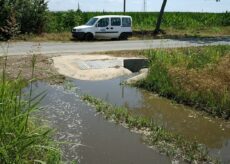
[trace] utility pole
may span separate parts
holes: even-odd
[[[145,13],[147,10],[147,4],[146,0],[144,0],[143,9]]]
[[[124,0],[124,14],[126,11],[126,0]]]
[[[163,0],[162,6],[159,14],[157,22],[156,27],[154,31],[155,34],[157,34],[161,32],[160,26],[161,26],[162,19],[164,14],[165,7],[167,3],[167,0]]]
[[[81,12],[80,5],[79,1],[78,1],[77,5],[78,9],[77,7],[77,12]]]
[[[78,1],[78,10],[80,10],[80,3]]]

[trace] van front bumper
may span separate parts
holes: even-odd
[[[83,32],[72,32],[72,37],[79,39],[84,39],[85,33]]]

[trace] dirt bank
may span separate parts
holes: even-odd
[[[7,77],[15,79],[16,78],[20,75],[22,79],[29,80],[32,78],[32,56],[10,56],[6,58],[1,56],[0,60],[0,71],[2,72],[3,67],[6,61],[6,71]],[[65,77],[59,74],[53,66],[53,62],[52,61],[49,57],[41,55],[37,55],[35,58],[35,67],[34,78],[38,79],[39,80],[43,80],[47,81],[52,84],[62,83],[64,81]]]

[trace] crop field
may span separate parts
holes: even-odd
[[[211,29],[217,32],[223,27],[230,27],[230,13],[226,12],[227,13],[188,13],[174,12],[172,13],[165,13],[164,18],[162,23],[162,27],[167,29],[171,28],[181,30],[189,30],[191,29],[196,30]],[[48,12],[48,22],[46,26],[47,32],[61,32],[70,31],[74,26],[83,24],[87,22],[91,17],[101,15],[122,15],[125,13],[113,12],[82,12],[69,11],[67,12]],[[134,30],[153,30],[157,21],[158,13],[152,12],[129,12],[124,15],[130,15],[133,19],[133,26]]]

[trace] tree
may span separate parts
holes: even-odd
[[[19,4],[18,5],[18,11],[19,11],[17,19],[20,25],[20,29],[21,33],[32,33],[41,34],[44,30],[47,18],[47,13],[46,13],[48,9],[47,4],[48,3],[44,1],[46,0],[29,0],[31,1],[26,0],[18,0]],[[21,1],[21,3],[19,2]]]
[[[18,23],[17,25],[15,13],[13,10],[10,13],[10,14],[5,21],[3,26],[0,27],[0,38],[6,40],[8,40],[13,37],[17,35],[19,32]]]
[[[48,9],[46,0],[0,0],[0,38],[3,38],[8,39],[14,35],[19,33],[32,33],[41,34],[44,30],[47,18],[47,11]]]

